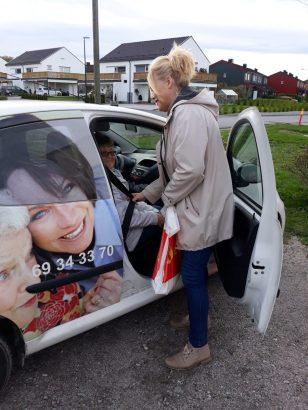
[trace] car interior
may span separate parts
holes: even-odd
[[[234,218],[234,234],[232,238],[216,245],[214,251],[220,277],[224,287],[228,295],[233,297],[240,298],[244,295],[249,265],[257,234],[259,223],[255,213],[251,213],[236,203]],[[111,118],[110,119],[105,118],[96,118],[91,122],[90,129],[93,136],[97,143],[99,135],[106,135],[114,141],[117,151],[116,167],[120,170],[125,178],[129,181],[134,181],[136,175],[140,184],[148,184],[158,178],[158,171],[155,153],[154,146],[149,147],[150,144],[144,144],[144,147],[140,147],[134,138],[129,139],[121,133],[120,124],[123,131],[136,132],[138,126],[145,126],[149,128],[150,125]],[[255,181],[250,178],[245,181],[243,176],[242,167],[234,167],[234,158],[228,158],[234,187],[239,185],[239,178],[243,187],[251,183],[260,183],[259,178]],[[153,130],[157,135],[161,134],[162,130],[158,128]],[[115,122],[118,126],[114,127]]]
[[[147,131],[155,133],[156,140],[155,145],[158,140],[162,131],[161,128],[151,130],[148,125],[141,123],[125,121],[121,121],[117,119],[95,118],[90,125],[90,129],[97,145],[99,144],[99,137],[104,135],[109,137],[114,143],[117,151],[116,162],[116,168],[120,170],[125,179],[129,181],[147,185],[155,180],[159,177],[155,152],[153,151],[154,147],[150,149],[141,146],[142,144],[136,144],[136,140],[140,139],[139,127],[146,127]]]

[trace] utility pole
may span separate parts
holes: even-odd
[[[101,101],[100,88],[100,74],[99,51],[99,35],[98,12],[98,0],[92,0],[92,4],[93,26],[93,45],[94,67],[94,79],[95,99],[95,103],[100,105]]]
[[[86,36],[83,37],[84,49],[84,75],[85,91],[85,96],[87,100],[87,72],[86,55],[86,50],[85,41],[86,39],[90,39],[90,37]]]

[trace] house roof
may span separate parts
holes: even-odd
[[[39,63],[62,48],[64,47],[56,47],[58,48],[53,48],[37,50],[27,51],[12,60],[5,65],[7,66],[12,66],[30,64],[35,64]]]
[[[186,36],[184,37],[168,38],[164,39],[144,41],[128,43],[124,43],[119,46],[103,57],[100,61],[101,63],[108,62],[117,62],[134,60],[150,60],[155,58],[161,55],[165,55],[169,53],[173,46],[175,41],[179,45],[181,44],[192,36]]]
[[[244,65],[235,64],[235,63],[223,60],[220,60],[216,62],[212,64],[211,63],[211,67],[217,64],[221,63],[228,64],[234,66],[235,66],[239,69],[245,72],[252,72],[257,73],[266,77],[268,76],[258,71],[256,71],[253,69],[246,67],[242,66]]]

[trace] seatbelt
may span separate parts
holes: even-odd
[[[109,168],[105,167],[104,167],[108,178],[111,183],[122,192],[130,199],[125,213],[122,225],[122,232],[125,250],[127,253],[129,252],[127,246],[126,241],[130,226],[135,206],[136,206],[136,202],[132,201],[133,197],[133,196],[126,187],[114,174]]]
[[[109,168],[105,167],[105,170],[108,178],[111,183],[128,197],[129,197],[131,201],[133,199],[133,195],[132,194],[126,187],[116,176]]]

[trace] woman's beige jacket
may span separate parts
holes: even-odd
[[[181,100],[174,104],[167,119],[164,130],[165,144],[158,143],[156,149],[160,177],[144,189],[143,194],[153,204],[161,197],[165,206],[175,205],[179,220],[181,229],[178,235],[178,248],[184,250],[200,250],[232,237],[234,209],[233,194],[230,172],[217,121],[218,115],[218,106],[216,101],[207,90],[204,90],[190,100]],[[170,179],[168,184],[165,178],[160,159],[163,158],[165,168]]]

